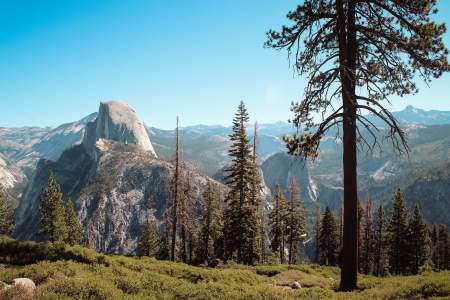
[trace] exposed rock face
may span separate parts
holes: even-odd
[[[291,179],[294,179],[301,188],[301,196],[302,200],[312,201],[316,201],[316,192],[314,183],[310,177],[308,168],[306,163],[297,158],[288,155],[284,153],[277,153],[268,158],[262,165],[263,172],[265,181],[270,190],[273,192],[275,191],[275,186],[278,182],[281,188],[286,190]]]
[[[150,152],[155,157],[157,157],[149,138],[145,127],[142,121],[138,119],[137,115],[134,110],[125,103],[114,101],[102,103],[101,102],[97,118],[94,122],[96,124],[91,124],[88,127],[88,132],[86,132],[84,142],[89,146],[94,146],[96,141],[103,139],[112,140],[128,144],[129,143],[138,145],[142,150]]]
[[[102,103],[97,121],[88,123],[83,143],[65,151],[56,162],[41,159],[24,193],[15,215],[17,225],[14,235],[20,239],[40,239],[37,234],[39,225],[39,199],[42,188],[46,186],[49,172],[53,171],[65,197],[71,197],[84,228],[86,242],[96,250],[113,253],[131,253],[135,251],[141,223],[147,216],[160,222],[164,211],[171,198],[170,183],[174,169],[171,163],[157,159],[147,135],[142,135],[139,128],[140,121],[133,117],[128,120],[122,115],[117,118],[117,107],[124,107],[120,104],[106,105]],[[199,205],[203,186],[210,180],[217,185],[221,185],[207,177],[201,176],[192,171],[190,178],[193,191],[194,202]]]

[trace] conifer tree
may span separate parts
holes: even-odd
[[[153,257],[157,256],[160,250],[161,243],[161,239],[158,233],[156,222],[146,219],[143,225],[142,223],[141,233],[139,237],[137,253],[141,256],[148,256]]]
[[[357,206],[358,215],[357,224],[357,228],[358,254],[358,268],[359,272],[362,272],[362,267],[361,263],[363,260],[362,253],[363,255],[362,247],[363,227],[362,225],[363,217],[365,213],[364,208],[359,200],[358,199]]]
[[[274,252],[278,252],[279,254],[280,263],[284,263],[285,246],[286,234],[286,223],[287,205],[285,200],[284,195],[278,182],[275,187],[274,206],[273,210],[269,213],[269,225],[271,229],[271,250]]]
[[[245,255],[245,259],[249,264],[253,264],[256,261],[258,261],[261,255],[261,234],[260,213],[259,211],[261,202],[262,180],[262,175],[259,164],[257,152],[258,134],[258,126],[255,121],[254,127],[251,160],[251,176],[249,184],[250,188],[249,201],[244,206],[244,214],[246,217],[244,218],[245,226],[247,229],[245,238],[246,242],[244,243],[246,250],[244,251]]]
[[[372,204],[373,205],[372,199],[369,198],[366,203],[366,206],[364,212],[363,227],[362,248],[361,246],[362,252],[362,260],[360,263],[363,274],[371,274],[373,270],[374,256],[374,243],[373,220]]]
[[[305,213],[300,199],[299,198],[299,188],[295,180],[291,179],[289,183],[288,189],[288,193],[287,210],[285,219],[286,227],[286,237],[287,243],[289,247],[288,256],[288,264],[295,264],[297,256],[298,250],[298,246],[302,238],[305,233]]]
[[[321,219],[320,208],[319,204],[316,204],[315,219],[314,227],[315,243],[315,261],[316,263],[320,263],[320,256],[321,256],[319,243],[320,241],[320,235]]]
[[[335,218],[329,207],[326,207],[324,215],[321,224],[319,242],[320,252],[319,263],[323,265],[335,266],[337,262],[337,256],[338,238],[337,227],[336,223]]]
[[[409,222],[409,236],[408,240],[409,244],[409,252],[412,256],[411,269],[412,274],[418,274],[420,268],[426,261],[430,256],[430,239],[428,229],[426,224],[420,211],[418,206],[416,205],[412,216]]]
[[[83,229],[75,211],[71,198],[67,198],[65,206],[65,221],[67,228],[67,237],[65,242],[71,245],[81,245],[83,241]]]
[[[222,217],[221,212],[217,204],[217,194],[213,189],[209,181],[204,189],[203,196],[204,207],[201,218],[200,223],[200,244],[198,248],[197,255],[197,261],[200,263],[210,263],[212,259],[216,258],[216,254],[215,252],[214,245],[220,237],[222,229],[221,225],[223,225],[221,221]]]
[[[229,192],[226,201],[228,205],[225,214],[224,236],[225,240],[225,251],[227,259],[235,257],[239,263],[252,264],[259,259],[259,229],[257,225],[259,219],[257,210],[259,206],[252,193],[255,176],[255,166],[251,146],[248,139],[245,126],[249,119],[248,113],[243,101],[241,101],[233,121],[232,134],[229,136],[231,144],[230,148],[228,152],[231,159],[231,165],[226,169],[227,175],[225,179],[226,183],[229,188]]]
[[[400,152],[407,152],[406,135],[393,115],[384,106],[391,95],[403,96],[418,91],[414,79],[420,78],[427,82],[438,77],[450,69],[447,59],[448,53],[442,38],[446,30],[445,25],[435,23],[433,16],[437,0],[304,0],[286,16],[291,23],[278,31],[268,31],[266,46],[277,49],[287,49],[288,55],[292,57],[292,65],[297,74],[308,77],[303,98],[291,108],[295,115],[293,122],[301,131],[286,141],[290,153],[299,156],[316,158],[319,152],[319,145],[327,131],[332,127],[341,126],[343,151],[344,227],[343,259],[341,277],[341,290],[350,291],[357,287],[358,250],[356,229],[357,225],[357,141],[371,149],[380,143],[376,125],[365,117],[364,112],[369,112],[383,121],[388,127],[386,138],[391,139],[394,149]],[[371,138],[367,139],[360,131],[364,128]],[[319,122],[315,116],[320,111],[323,117]]]
[[[374,275],[379,276],[386,276],[388,273],[389,264],[388,266],[387,240],[386,225],[385,220],[384,209],[382,205],[380,205],[378,211],[376,220],[375,225],[374,239],[375,243],[374,248],[375,248],[374,263]]]
[[[44,235],[50,242],[62,241],[66,240],[67,234],[67,230],[65,220],[65,211],[62,199],[62,195],[59,184],[57,182],[52,172],[49,173],[48,180],[48,185],[44,188],[40,198],[40,234]]]
[[[439,225],[438,240],[438,269],[443,270],[450,269],[450,239],[447,227],[443,224]]]
[[[192,261],[192,256],[194,243],[193,242],[194,230],[196,226],[194,218],[192,217],[194,214],[193,210],[194,208],[194,193],[191,181],[192,172],[187,169],[182,163],[181,165],[182,167],[180,171],[180,189],[179,187],[180,194],[178,206],[178,218],[180,231],[181,241],[180,250],[181,248],[180,256],[181,260],[186,263]]]
[[[438,241],[438,229],[436,224],[433,224],[431,232],[432,250],[432,257],[433,267],[436,269],[440,268],[439,267],[439,260]]]
[[[176,241],[178,225],[178,214],[179,216],[178,207],[180,199],[180,160],[179,137],[179,119],[177,115],[176,121],[175,138],[176,138],[175,145],[175,168],[171,186],[172,194],[172,202],[170,207],[171,215],[171,236],[170,259],[175,262],[176,254],[175,255],[176,248]]]
[[[0,184],[0,235],[9,235],[13,228],[14,224],[12,217],[13,212],[13,208],[9,202],[8,202],[6,190],[4,189],[3,185]]]
[[[400,189],[398,189],[395,195],[394,199],[392,215],[391,216],[388,227],[389,239],[389,263],[391,271],[391,274],[406,274],[407,272],[409,259],[408,238],[408,213]]]
[[[263,207],[261,207],[260,210],[260,231],[261,241],[260,239],[261,244],[260,249],[261,247],[260,263],[262,264],[266,263],[267,259],[267,241],[266,234],[267,236],[266,227],[267,222],[266,219],[266,214]]]

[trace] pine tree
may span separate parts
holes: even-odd
[[[175,133],[176,137],[175,146],[175,168],[171,186],[172,192],[172,201],[170,209],[171,213],[171,236],[170,259],[175,262],[176,253],[175,255],[176,247],[176,241],[178,225],[178,216],[179,214],[178,209],[180,194],[180,160],[179,137],[179,119],[177,116],[176,121],[176,128]]]
[[[409,244],[409,252],[412,256],[411,268],[411,272],[418,275],[420,267],[430,258],[430,239],[428,229],[426,224],[420,211],[418,206],[416,205],[412,216],[409,222],[409,236],[408,240]]]
[[[362,242],[363,232],[362,233],[363,229],[362,223],[364,214],[365,214],[364,207],[362,206],[360,201],[358,199],[357,204],[358,217],[357,222],[357,235],[358,247],[357,245],[358,253],[358,268],[359,272],[362,272],[362,267],[361,263],[363,260],[362,253],[363,255],[362,246],[363,246]]]
[[[247,229],[245,238],[246,242],[244,243],[246,250],[244,251],[245,255],[245,260],[248,264],[252,264],[257,261],[258,261],[261,255],[261,234],[260,213],[259,211],[261,202],[262,182],[262,175],[258,160],[257,149],[258,127],[257,123],[255,121],[254,127],[252,151],[251,158],[251,170],[249,186],[250,186],[249,201],[244,204],[244,218],[245,226]]]
[[[382,205],[380,205],[378,211],[375,227],[374,238],[375,242],[374,269],[374,275],[379,276],[386,276],[388,273],[389,264],[388,266],[387,243],[387,237],[385,220],[384,209]]]
[[[394,197],[393,210],[388,226],[389,240],[389,264],[391,269],[391,273],[396,275],[399,274],[406,274],[407,272],[409,259],[408,238],[408,213],[400,189],[398,189]]]
[[[439,269],[439,260],[438,241],[438,232],[437,225],[435,224],[433,224],[431,233],[432,249],[432,260],[434,269]]]
[[[449,252],[450,244],[450,239],[448,231],[446,225],[439,225],[438,238],[438,269],[443,270],[450,269],[450,250]]]
[[[305,233],[305,213],[300,199],[299,198],[299,188],[295,180],[291,179],[289,183],[288,189],[288,193],[287,210],[285,219],[286,227],[286,240],[289,247],[288,256],[288,264],[295,264],[297,260],[298,246],[303,237]]]
[[[225,254],[227,259],[235,257],[239,263],[252,264],[259,259],[259,240],[258,215],[257,211],[258,207],[253,194],[253,190],[255,177],[255,166],[251,146],[247,137],[245,125],[249,120],[248,113],[242,100],[238,107],[238,110],[233,120],[232,134],[229,136],[231,144],[230,148],[228,152],[231,159],[231,165],[226,169],[227,175],[225,179],[226,183],[229,188],[229,192],[226,200],[228,207],[225,213],[225,224],[224,228],[225,248]]]
[[[277,183],[275,187],[274,207],[269,216],[269,221],[271,240],[271,250],[274,252],[279,252],[280,264],[285,262],[284,255],[286,235],[286,223],[285,223],[287,211],[287,205],[283,193],[279,184]]]
[[[307,77],[307,83],[301,100],[291,106],[294,113],[293,123],[300,131],[292,137],[285,139],[290,153],[302,157],[318,157],[320,143],[329,130],[338,126],[342,129],[344,206],[344,229],[343,258],[340,290],[349,291],[357,288],[358,249],[357,238],[357,203],[358,199],[357,170],[358,142],[371,149],[380,144],[377,125],[366,118],[364,111],[377,116],[388,127],[387,131],[395,150],[402,152],[408,151],[405,133],[393,115],[382,105],[388,102],[391,95],[404,96],[418,91],[414,80],[420,78],[427,82],[450,70],[448,55],[443,39],[446,28],[444,24],[434,23],[435,8],[437,0],[394,0],[390,1],[375,0],[304,0],[287,14],[290,24],[279,31],[268,31],[266,46],[277,49],[286,49],[293,62],[293,67],[298,74]],[[371,138],[361,135],[362,127]],[[319,119],[315,116],[319,111],[324,118]]]
[[[75,211],[71,198],[68,198],[66,202],[65,209],[65,221],[67,228],[67,237],[65,242],[71,245],[81,245],[83,240],[83,229]]]
[[[50,172],[48,179],[48,185],[44,188],[40,198],[40,234],[44,235],[50,242],[62,241],[66,240],[67,234],[67,230],[65,222],[65,211],[62,199],[62,195],[59,184],[57,182],[52,172]]]
[[[157,256],[160,250],[161,243],[161,239],[158,233],[157,227],[155,221],[150,221],[147,219],[142,226],[141,231],[141,235],[139,236],[137,253],[141,256],[148,256],[153,257]]]
[[[373,205],[372,199],[369,198],[366,203],[366,206],[364,212],[364,216],[362,229],[363,233],[362,240],[362,246],[361,248],[362,252],[361,256],[362,260],[360,263],[363,274],[371,274],[373,270],[374,256],[374,243],[373,220],[372,204]]]
[[[321,225],[319,240],[320,253],[319,262],[322,265],[326,265],[335,266],[337,262],[337,256],[338,238],[337,227],[336,223],[335,218],[329,207],[327,206],[322,220]]]
[[[3,186],[0,183],[0,235],[9,235],[12,230],[14,226],[14,223],[12,217],[13,212],[13,208],[10,203],[9,203],[7,198],[7,194]]]
[[[316,263],[320,263],[320,256],[321,258],[320,247],[319,243],[320,241],[320,231],[321,225],[320,212],[320,208],[319,204],[316,204],[315,219],[314,229],[315,239],[315,261]]]
[[[193,242],[194,230],[196,226],[194,218],[192,217],[194,214],[193,210],[194,202],[194,193],[191,181],[192,173],[182,163],[179,177],[180,185],[179,192],[181,192],[179,196],[178,211],[178,217],[180,232],[181,241],[180,242],[180,257],[183,262],[186,263],[190,262],[192,259],[191,253],[193,253]]]
[[[222,222],[221,221],[222,217],[221,212],[217,204],[217,194],[213,189],[209,181],[204,190],[203,195],[204,207],[201,218],[200,223],[200,244],[198,248],[197,255],[197,260],[199,263],[203,263],[207,262],[209,264],[216,256],[214,245],[221,235],[222,227],[221,228]]]

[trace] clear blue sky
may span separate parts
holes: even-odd
[[[271,28],[278,29],[285,21],[285,15],[299,1],[287,0],[153,0],[38,0],[0,0],[0,126],[53,126],[78,119],[97,110],[99,102],[111,99],[122,99],[130,104],[147,124],[162,128],[173,128],[176,114],[181,116],[182,125],[203,124],[229,124],[239,101],[243,99],[247,103],[252,119],[261,122],[285,121],[291,116],[289,110],[290,102],[300,97],[305,79],[294,77],[285,53],[262,48],[266,31]],[[404,99],[393,99],[393,110],[401,109],[408,104],[427,109],[450,110],[450,76],[446,75],[427,88],[422,86],[418,95]],[[450,23],[450,1],[440,0],[438,20]],[[450,34],[446,33],[446,42],[450,47]]]

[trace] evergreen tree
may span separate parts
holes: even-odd
[[[449,252],[450,244],[450,240],[448,231],[446,225],[439,225],[438,240],[438,269],[443,270],[450,269],[450,250]]]
[[[48,179],[48,185],[44,188],[40,198],[40,234],[44,235],[51,242],[66,240],[67,234],[67,230],[65,220],[65,211],[62,199],[62,195],[59,184],[57,182],[52,172],[50,172]]]
[[[372,207],[373,203],[371,199],[369,198],[366,203],[366,206],[364,212],[364,216],[362,230],[363,234],[362,239],[362,245],[361,249],[362,251],[361,255],[362,259],[360,262],[362,272],[365,274],[371,274],[373,270],[374,258],[374,243],[373,220],[373,216]]]
[[[12,217],[13,212],[13,208],[9,202],[8,203],[7,195],[6,191],[2,185],[0,183],[0,235],[9,235],[12,230],[13,226],[14,228],[14,223]]]
[[[326,265],[335,266],[337,262],[338,236],[337,227],[336,223],[335,218],[329,207],[327,206],[322,220],[321,225],[319,240],[320,253],[319,262],[322,265]]]
[[[320,208],[319,204],[316,204],[315,219],[314,229],[315,239],[315,243],[314,241],[315,247],[315,263],[320,263],[320,258],[321,256],[319,243],[320,241],[320,228],[321,226],[320,221],[321,223],[320,216]]]
[[[157,227],[155,221],[150,221],[147,219],[142,226],[141,235],[139,236],[137,253],[141,256],[149,256],[153,257],[157,256],[160,252],[161,240],[157,230]]]
[[[426,224],[422,216],[418,206],[416,204],[414,212],[409,222],[409,252],[412,256],[411,269],[412,274],[418,274],[420,267],[429,259],[430,255],[430,241],[428,229]]]
[[[286,223],[287,205],[283,193],[279,184],[277,183],[275,187],[274,207],[269,216],[269,225],[271,229],[270,233],[271,237],[271,244],[270,244],[272,252],[279,252],[280,264],[285,262],[284,255],[286,235]]]
[[[364,207],[362,206],[360,201],[358,199],[357,204],[358,217],[357,224],[357,235],[358,247],[357,245],[358,251],[358,268],[359,272],[362,272],[362,267],[361,263],[363,260],[362,254],[363,254],[362,248],[363,244],[362,242],[363,232],[362,233],[363,229],[362,223],[364,214],[365,214]]]
[[[238,110],[233,120],[232,134],[229,136],[231,144],[229,151],[229,155],[231,158],[231,164],[227,169],[226,183],[229,188],[229,192],[227,198],[228,207],[225,213],[225,225],[224,230],[225,246],[225,254],[227,259],[235,257],[239,263],[252,264],[259,259],[259,242],[258,238],[259,234],[258,221],[258,204],[254,196],[255,168],[251,146],[247,137],[245,125],[249,120],[248,113],[242,100],[238,107]]]
[[[176,241],[178,225],[178,214],[179,216],[178,207],[181,193],[180,188],[180,164],[179,129],[179,120],[178,115],[176,119],[175,152],[175,168],[172,180],[171,188],[172,194],[172,201],[171,205],[169,209],[171,213],[171,235],[170,258],[173,261],[175,261],[176,255]]]
[[[389,264],[388,266],[387,237],[385,219],[384,210],[382,205],[380,205],[378,211],[375,226],[374,238],[375,242],[374,267],[374,275],[379,276],[386,276],[388,273]]]
[[[387,127],[387,137],[391,139],[394,148],[400,152],[407,152],[406,135],[394,116],[384,106],[391,95],[403,96],[418,91],[414,79],[420,78],[427,82],[449,70],[448,53],[443,40],[443,36],[446,30],[445,24],[434,23],[436,0],[304,0],[287,14],[290,24],[279,31],[268,31],[266,46],[277,49],[286,49],[292,58],[292,66],[298,74],[307,78],[307,82],[303,96],[298,103],[294,103],[291,109],[294,113],[293,123],[300,131],[286,141],[290,153],[302,157],[318,157],[320,143],[329,130],[338,126],[342,129],[344,206],[345,210],[343,257],[340,290],[349,291],[357,288],[358,246],[357,241],[357,203],[358,197],[357,174],[357,142],[361,143],[371,149],[380,144],[377,126],[365,117],[365,111],[377,116]],[[367,139],[365,135],[360,135],[362,127],[371,138]],[[323,118],[319,120],[314,115],[321,112]]]
[[[433,267],[436,269],[440,268],[439,267],[439,260],[438,241],[438,232],[437,225],[435,224],[433,224],[431,232],[432,250],[432,257]]]
[[[288,264],[295,264],[297,256],[298,250],[298,246],[303,237],[305,233],[305,213],[300,199],[299,198],[299,188],[295,180],[291,179],[289,183],[288,192],[289,197],[287,203],[286,222],[286,235],[287,243],[289,247],[288,256]]]
[[[71,198],[68,198],[66,202],[65,209],[65,221],[67,228],[67,237],[65,242],[71,245],[82,244],[83,238],[83,229],[75,211]]]
[[[407,272],[409,260],[408,237],[408,213],[400,189],[398,189],[394,197],[393,210],[388,226],[389,240],[389,264],[391,269],[391,273],[396,275],[399,274],[406,274]]]
[[[222,216],[217,204],[217,194],[213,189],[209,181],[204,190],[203,195],[204,207],[202,215],[200,222],[200,238],[199,245],[197,253],[197,260],[200,264],[206,262],[209,264],[216,256],[214,245],[221,235],[222,227],[221,229],[222,221],[221,223]]]

